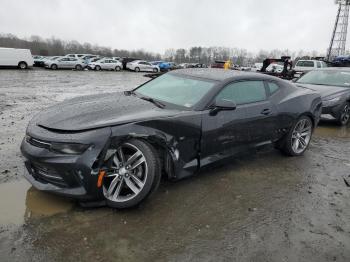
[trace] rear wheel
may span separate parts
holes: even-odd
[[[313,129],[313,124],[310,118],[306,116],[301,116],[290,130],[286,137],[280,142],[279,148],[286,154],[290,156],[300,156],[305,152],[308,147],[311,140]]]
[[[140,72],[140,68],[138,67],[136,67],[135,70],[135,72]]]
[[[344,126],[348,124],[350,120],[350,103],[348,102],[346,102],[343,107],[339,115],[338,120],[338,124],[342,126]]]
[[[100,71],[101,69],[101,68],[98,64],[95,68],[96,71]]]
[[[103,194],[109,206],[115,208],[129,208],[137,205],[148,197],[159,185],[161,174],[159,159],[155,150],[151,145],[146,142],[139,140],[131,140],[118,146],[106,161],[105,164],[107,170],[103,182]]]
[[[23,70],[28,68],[28,66],[26,62],[20,62],[18,65],[19,68]]]
[[[115,71],[121,71],[121,67],[120,66],[116,66],[115,69]]]
[[[50,68],[54,70],[55,70],[59,67],[55,64],[52,64]]]
[[[81,70],[83,69],[81,65],[77,65],[76,64],[75,69],[80,71]]]

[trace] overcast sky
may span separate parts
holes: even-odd
[[[150,51],[163,53],[167,48],[187,48],[193,46],[220,46],[245,48],[251,51],[278,49],[302,50],[325,52],[328,47],[335,19],[337,7],[332,0],[170,0],[57,0],[0,0],[0,33],[11,33],[21,37],[36,35],[46,38],[53,36],[65,40],[75,40],[121,49],[144,49]]]

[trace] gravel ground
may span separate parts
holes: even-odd
[[[140,74],[124,72],[53,71],[36,69],[27,71],[7,70],[0,71],[0,261],[226,261],[350,261],[350,189],[344,181],[350,181],[350,127],[339,128],[330,122],[324,123],[317,129],[309,150],[303,157],[289,159],[270,147],[235,158],[229,165],[215,167],[196,176],[176,183],[163,182],[154,197],[136,209],[117,211],[106,208],[92,209],[83,209],[74,202],[37,191],[22,178],[23,164],[19,149],[28,122],[33,115],[42,109],[62,100],[80,95],[127,90],[147,80]]]

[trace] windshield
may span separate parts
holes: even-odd
[[[350,87],[350,71],[345,71],[325,70],[319,71],[312,71],[306,74],[300,78],[297,82],[298,83],[310,84],[321,85],[340,86],[341,87]]]
[[[190,108],[200,101],[214,86],[216,82],[195,79],[178,76],[176,76],[169,74],[165,74],[145,84],[136,90],[135,93],[142,96],[150,97],[157,100],[185,107]]]

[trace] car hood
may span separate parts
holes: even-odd
[[[116,125],[124,124],[149,119],[170,117],[180,113],[182,111],[171,109],[163,109],[158,107],[152,103],[141,99],[133,95],[127,95],[121,92],[119,93],[110,93],[80,97],[65,101],[54,106],[50,107],[36,115],[31,121],[30,125],[37,125],[49,129],[61,131],[81,131]]]
[[[296,85],[302,87],[310,89],[319,93],[320,94],[322,98],[332,97],[335,96],[340,95],[343,93],[345,93],[350,92],[350,89],[348,88],[336,86],[320,85],[306,84],[296,83]]]

